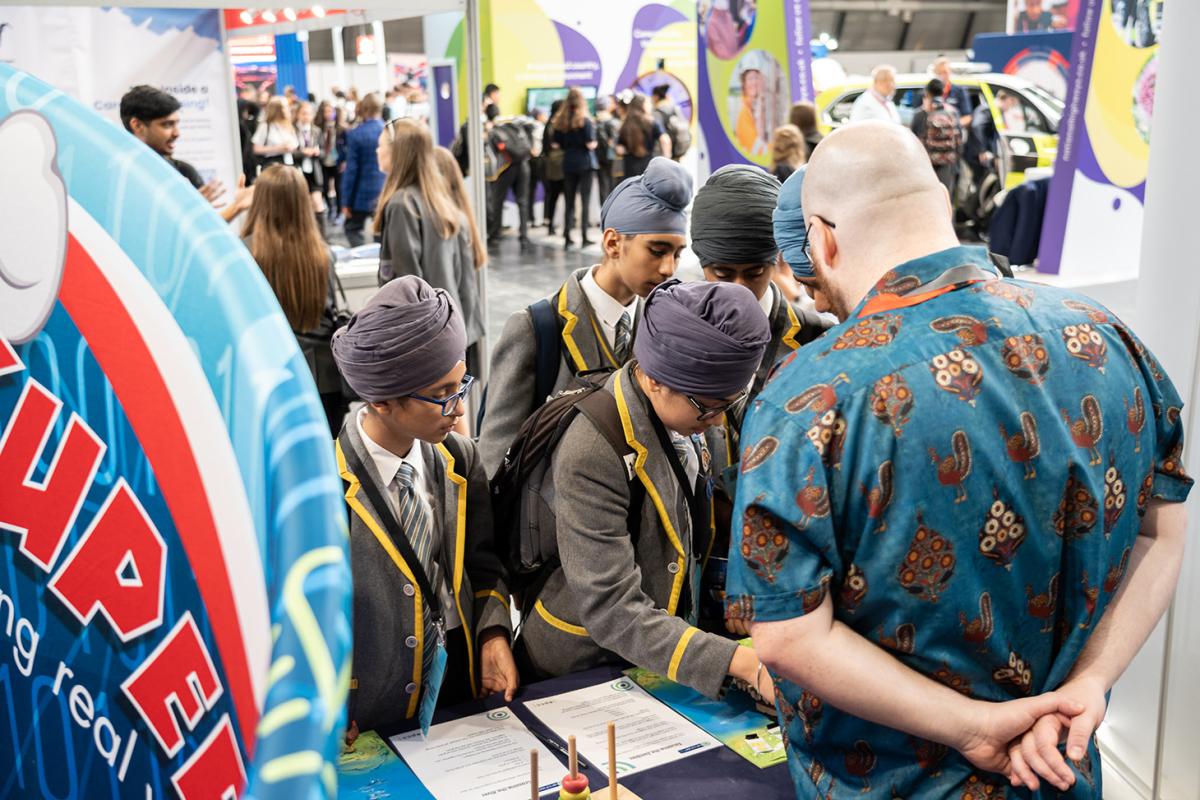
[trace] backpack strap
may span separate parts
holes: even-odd
[[[527,310],[530,315],[533,326],[535,341],[535,387],[534,408],[540,407],[552,392],[558,375],[562,356],[561,352],[559,318],[551,301],[545,298],[530,305]]]
[[[553,391],[558,375],[561,356],[559,317],[551,300],[544,298],[525,308],[532,321],[535,344],[535,380],[533,410],[540,408]],[[476,420],[476,431],[481,430],[487,407],[488,387],[484,387]]]
[[[610,445],[625,467],[630,491],[630,501],[627,513],[627,529],[635,549],[640,535],[640,526],[641,511],[646,489],[632,468],[634,452],[627,440],[614,397],[608,391],[600,390],[592,393],[578,403],[577,407],[593,424]]]

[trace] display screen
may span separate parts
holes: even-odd
[[[550,87],[548,88],[533,88],[527,89],[525,110],[528,115],[532,116],[536,110],[544,110],[548,115],[554,101],[566,98],[568,91],[570,87]],[[595,114],[595,101],[597,94],[597,87],[591,86],[579,86],[587,101],[589,114]]]

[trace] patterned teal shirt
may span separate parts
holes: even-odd
[[[959,247],[904,264],[885,275],[847,320],[785,361],[747,419],[729,566],[729,615],[763,622],[795,618],[818,607],[831,591],[836,618],[913,669],[970,697],[994,702],[1032,695],[1060,686],[1121,582],[1149,499],[1183,502],[1192,484],[1182,467],[1181,399],[1153,356],[1119,320],[1090,300],[1057,288],[1000,278],[981,249]],[[840,712],[798,685],[778,679],[778,708],[788,735],[789,762],[798,798],[996,798],[1012,791],[1003,777],[978,772],[955,751]],[[1088,758],[1074,765],[1079,776],[1071,797],[1099,797],[1100,763],[1094,744]]]

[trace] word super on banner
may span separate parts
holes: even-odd
[[[163,159],[77,102],[26,74],[0,64],[0,766],[0,797],[158,797],[213,800],[235,797],[323,797],[336,793],[334,768],[349,671],[349,581],[345,524],[327,428],[311,378],[274,296],[246,251],[197,192]]]

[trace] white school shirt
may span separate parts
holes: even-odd
[[[630,303],[623,306],[603,290],[596,281],[593,275],[598,266],[590,269],[580,281],[581,288],[600,323],[601,330],[610,348],[615,346],[616,327],[623,313],[628,315],[631,336],[639,299],[636,295]]]

